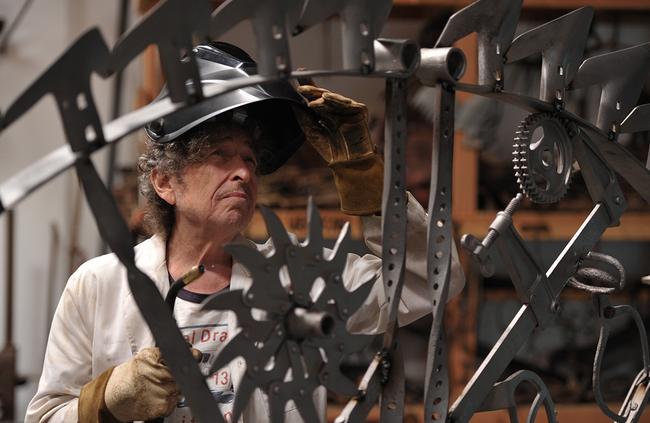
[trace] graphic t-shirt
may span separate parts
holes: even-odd
[[[200,350],[203,354],[199,367],[203,375],[207,374],[214,360],[229,338],[230,332],[228,325],[228,312],[218,311],[200,311],[201,303],[209,295],[195,293],[182,289],[177,296],[174,308],[174,315],[181,332],[188,343],[192,344],[193,348]],[[206,380],[209,388],[227,422],[230,422],[234,398],[234,394],[229,366],[217,371]],[[165,419],[165,423],[195,423],[190,410],[182,397],[173,413]]]

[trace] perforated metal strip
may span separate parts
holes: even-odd
[[[434,131],[432,154],[432,178],[429,197],[428,217],[427,276],[432,295],[432,308],[433,320],[429,342],[427,364],[427,378],[425,396],[425,422],[442,422],[446,420],[449,398],[449,388],[447,364],[447,349],[443,329],[444,310],[447,300],[450,275],[452,239],[451,220],[451,192],[454,130],[454,112],[455,90],[445,83],[435,86],[435,100],[440,112],[435,114],[433,125]]]
[[[384,182],[382,208],[383,261],[382,276],[386,295],[389,306],[389,316],[387,329],[383,341],[383,347],[387,351],[391,367],[388,375],[389,379],[381,393],[381,415],[379,420],[383,423],[403,421],[404,399],[404,377],[403,362],[396,339],[398,310],[403,284],[406,243],[407,214],[405,184],[405,155],[407,128],[406,121],[406,101],[407,91],[405,79],[389,78],[386,82],[386,111],[384,165]]]

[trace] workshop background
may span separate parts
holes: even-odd
[[[14,420],[20,421],[38,383],[51,318],[68,275],[82,262],[106,251],[73,173],[68,171],[27,198],[13,212],[13,243],[7,243],[9,220],[6,212],[0,219],[0,349],[13,344],[17,351],[17,373],[22,384],[16,388]],[[0,110],[6,107],[84,31],[98,25],[110,46],[117,40],[122,7],[126,7],[129,28],[156,1],[42,0],[3,0],[0,5]],[[453,211],[456,234],[484,235],[497,210],[502,209],[517,191],[511,163],[511,143],[516,125],[527,113],[512,107],[460,93],[454,165]],[[607,421],[594,404],[591,389],[591,369],[598,332],[588,294],[568,289],[565,294],[561,316],[556,325],[531,339],[505,374],[522,367],[536,371],[547,383],[564,421]],[[446,330],[450,345],[451,398],[455,398],[519,307],[511,282],[498,263],[495,277],[483,279],[464,253],[460,253],[469,280],[463,293],[447,307]],[[310,147],[305,145],[284,169],[260,181],[260,203],[274,207],[290,230],[303,237],[307,195],[314,195],[324,217],[325,234],[332,239],[349,216],[340,215],[330,172]],[[650,0],[525,0],[518,33],[584,5],[597,7],[586,57],[650,40]],[[634,304],[650,328],[650,289],[641,279],[650,273],[650,208],[622,182],[630,206],[619,227],[608,230],[597,249],[619,259],[627,271],[626,291],[613,297],[613,302]],[[577,174],[566,198],[552,207],[526,204],[515,220],[522,235],[531,242],[531,250],[547,267],[581,224],[591,204],[583,182]],[[66,142],[53,99],[46,98],[0,135],[0,181],[8,177]],[[93,78],[93,91],[103,122],[151,101],[163,83],[152,48],[126,69],[121,82],[119,109],[115,109],[115,78]],[[395,0],[392,14],[381,36],[389,38],[411,38],[430,48],[451,13],[470,2],[465,0]],[[426,89],[412,81],[409,102],[408,187],[426,207],[430,172],[432,107]],[[107,149],[92,157],[105,180],[111,179],[113,191],[133,231],[143,237],[136,185],[135,162],[142,147],[142,134],[135,134],[120,142],[113,162]],[[640,365],[641,356],[638,338],[629,322],[622,320],[612,335],[603,370],[606,399],[620,403]],[[336,67],[340,62],[339,21],[331,19],[291,41],[294,66],[311,69]],[[421,320],[402,331],[406,352],[408,421],[420,422],[425,353],[430,321]],[[383,83],[382,79],[336,78],[315,80],[320,85],[368,104],[375,141],[381,146],[383,135]],[[507,70],[507,88],[535,94],[538,89],[539,57]],[[257,57],[251,26],[244,22],[226,34],[223,40],[235,43]],[[646,160],[650,138],[646,132],[620,139],[640,160]],[[476,77],[475,39],[468,37],[460,42],[468,57],[467,81]],[[595,110],[589,106],[597,92],[583,91],[572,97],[573,106],[587,116]],[[370,358],[362,356],[351,357],[345,368],[352,374],[362,372]],[[250,237],[263,240],[266,231],[258,215],[247,232]],[[504,415],[477,416],[471,421],[506,421]],[[639,103],[648,103],[650,90],[648,82]],[[353,234],[359,238],[359,220],[352,219]],[[332,398],[332,417],[341,406]],[[0,376],[12,371],[0,364]]]

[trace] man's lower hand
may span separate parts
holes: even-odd
[[[159,348],[144,348],[130,360],[114,368],[106,386],[104,398],[107,409],[115,418],[121,421],[148,420],[168,415],[172,413],[180,397],[180,391],[163,360]]]

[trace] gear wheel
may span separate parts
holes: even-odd
[[[557,202],[565,195],[568,189],[573,161],[572,138],[572,131],[564,119],[560,119],[555,113],[536,113],[528,116],[520,123],[515,135],[513,147],[513,159],[515,176],[522,192],[535,203],[550,204]]]
[[[359,394],[356,385],[341,373],[339,366],[344,356],[360,351],[372,341],[373,336],[350,334],[346,328],[347,321],[366,299],[375,280],[376,275],[350,293],[343,284],[343,272],[350,247],[349,224],[344,226],[332,251],[324,249],[321,218],[310,197],[308,208],[308,238],[303,244],[292,239],[276,215],[267,208],[259,207],[274,245],[274,252],[267,257],[249,244],[231,244],[225,248],[250,271],[253,281],[248,289],[218,293],[206,299],[203,310],[227,310],[235,313],[241,330],[223,349],[211,365],[210,375],[239,356],[246,360],[246,371],[238,387],[233,408],[232,422],[237,420],[257,387],[268,394],[271,422],[283,422],[285,404],[292,399],[305,422],[320,421],[312,398],[315,389],[322,385],[340,395],[353,396]],[[288,288],[283,285],[280,274],[291,281]]]

